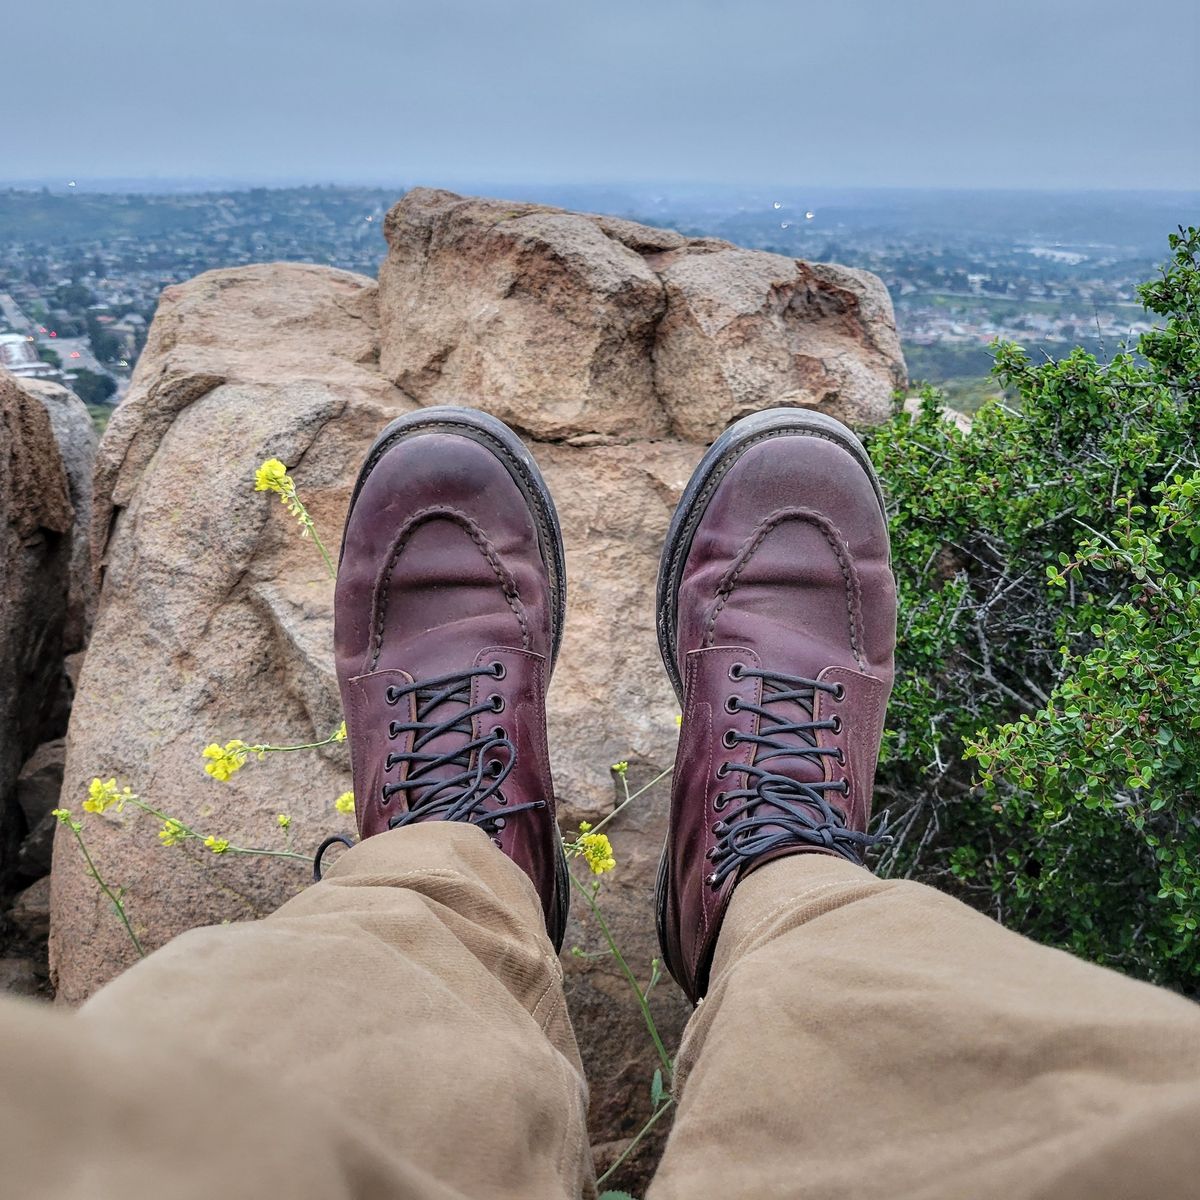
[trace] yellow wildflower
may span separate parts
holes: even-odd
[[[626,774],[630,765],[627,760],[622,760],[612,764],[610,769],[617,774],[622,776]]]
[[[280,460],[272,458],[264,461],[255,473],[255,490],[273,492],[279,496],[281,502],[300,523],[302,527],[302,536],[307,536],[312,529],[312,520],[298,497],[294,480],[288,473],[285,465]]]
[[[277,824],[280,828],[287,829],[291,823],[291,819],[290,815],[283,813],[279,813],[276,818]]]
[[[321,554],[331,578],[336,578],[336,569],[317,532],[312,518],[298,496],[295,482],[288,472],[286,465],[278,459],[272,458],[264,461],[255,471],[255,490],[275,493],[287,510],[300,524],[300,537],[312,538]]]
[[[332,736],[332,740],[339,743],[344,742],[347,737],[347,727],[344,719],[338,728]]]
[[[164,846],[174,846],[186,840],[189,833],[181,822],[173,818],[167,818],[158,834],[160,840]]]
[[[120,812],[123,808],[123,800],[121,791],[117,786],[114,778],[102,782],[99,778],[93,778],[89,786],[87,799],[83,801],[83,807],[86,812],[101,813],[115,804]],[[130,789],[125,788],[127,794]]]
[[[204,841],[204,845],[215,854],[221,854],[225,852],[229,849],[230,844],[228,840],[209,835]]]
[[[250,747],[242,741],[236,739],[229,742],[223,747],[215,743],[209,745],[203,751],[203,757],[212,761],[206,763],[204,768],[206,772],[219,781],[226,781],[245,764]]]
[[[590,822],[584,821],[579,822],[579,830],[581,834],[587,833],[592,827]]]
[[[347,791],[339,796],[335,801],[335,808],[340,812],[349,814],[355,812],[355,802],[353,792]]]
[[[281,495],[292,486],[285,464],[275,458],[271,458],[264,461],[256,471],[255,476],[255,491],[271,491]]]
[[[614,869],[616,865],[610,841],[606,834],[581,831],[582,835],[579,840],[580,851],[592,872],[598,875]]]

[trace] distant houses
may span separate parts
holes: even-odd
[[[25,378],[58,380],[61,376],[60,370],[49,362],[42,361],[38,354],[35,338],[31,335],[15,333],[0,333],[0,366],[15,376]]]

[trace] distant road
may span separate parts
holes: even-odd
[[[44,344],[52,347],[62,360],[64,370],[70,371],[81,368],[97,373],[108,375],[112,373],[94,357],[87,337],[71,338],[60,337],[53,339],[43,339]]]
[[[10,294],[0,292],[0,308],[6,321],[14,331],[28,334],[36,332],[34,324],[24,314]]]

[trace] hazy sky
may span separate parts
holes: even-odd
[[[545,0],[57,0],[0,0],[4,43],[0,74],[0,179],[143,176],[405,183],[687,181],[752,184],[1189,188],[1200,186],[1200,5],[1194,0]]]

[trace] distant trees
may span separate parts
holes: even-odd
[[[95,303],[95,296],[85,285],[76,282],[69,284],[61,285],[55,289],[55,299],[58,305],[66,310],[80,312],[87,309],[91,305]]]
[[[86,328],[93,353],[100,361],[111,362],[121,359],[121,346],[117,337],[108,331],[100,324],[95,315],[89,312],[86,319]]]
[[[116,391],[116,382],[111,376],[94,372],[84,369],[80,369],[75,372],[75,378],[72,383],[73,390],[86,405],[104,405]]]

